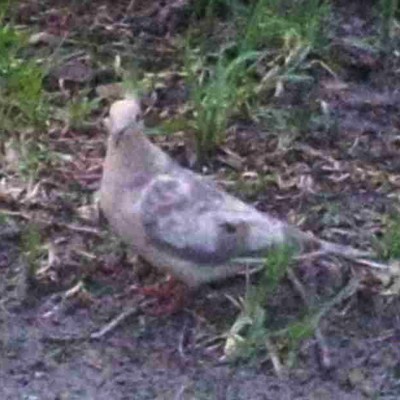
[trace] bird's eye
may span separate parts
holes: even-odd
[[[223,226],[226,232],[231,234],[236,233],[236,229],[237,230],[235,225],[228,223],[224,223]]]

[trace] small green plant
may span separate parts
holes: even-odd
[[[9,16],[9,8],[11,1],[7,1],[0,4],[0,61],[0,129],[1,133],[0,140],[4,142],[11,139],[17,145],[21,163],[20,169],[24,176],[33,177],[38,172],[40,165],[47,157],[48,152],[45,145],[36,132],[45,128],[48,117],[49,106],[43,90],[44,71],[32,58],[28,58],[28,44],[27,35],[20,32],[12,26]],[[20,134],[18,139],[15,135]],[[8,23],[4,22],[7,18]]]
[[[398,9],[398,0],[380,0],[381,18],[381,36],[380,40],[382,49],[385,54],[389,53],[392,46],[391,41],[392,43],[392,30],[395,18],[395,15]]]
[[[400,259],[400,216],[395,216],[387,222],[387,229],[382,238],[382,239],[377,242],[377,246],[378,252],[384,259],[389,260]]]
[[[320,319],[318,312],[313,313],[309,313],[290,323],[284,329],[272,333],[271,336],[275,339],[280,341],[281,352],[284,353],[286,360],[286,364],[288,368],[292,368],[294,365],[296,360],[299,347],[302,341],[311,337],[314,335]]]
[[[197,17],[202,17],[211,18],[221,16],[225,16],[235,13],[240,6],[240,0],[199,0],[195,2],[194,1],[193,10]]]
[[[194,119],[193,127],[195,131],[195,136],[198,154],[200,159],[207,159],[214,151],[217,145],[220,144],[223,134],[227,128],[229,118],[235,98],[235,93],[236,88],[233,86],[225,65],[221,62],[216,66],[215,71],[211,72],[212,76],[202,76],[197,82],[193,80],[194,84],[191,88],[192,98],[194,109],[193,115]]]
[[[244,179],[239,175],[233,172],[232,179],[235,183],[234,189],[235,193],[241,194],[239,195],[245,199],[255,201],[260,194],[267,188],[269,184],[276,182],[276,177],[272,174],[257,176],[253,179]]]
[[[347,285],[332,297],[323,303],[305,300],[305,310],[297,317],[280,319],[268,314],[268,297],[274,294],[282,278],[288,270],[292,260],[298,249],[293,246],[282,246],[271,252],[266,259],[266,264],[259,282],[254,286],[249,286],[244,300],[238,302],[241,312],[229,331],[225,345],[225,355],[232,361],[240,359],[250,361],[267,352],[276,367],[292,368],[295,363],[300,343],[305,339],[314,335],[322,318],[338,304],[356,292],[359,284],[357,279],[350,280]],[[281,366],[281,359],[286,362]],[[282,372],[277,369],[277,373]]]
[[[327,1],[313,0],[303,0],[299,1],[283,0],[258,0],[255,5],[247,22],[241,45],[241,47],[248,49],[254,49],[264,45],[275,45],[282,46],[284,42],[292,38],[300,39],[307,46],[316,47],[322,45],[324,20],[327,16],[329,12],[329,6]]]
[[[237,10],[240,4],[242,12],[233,14],[236,27],[236,44],[227,48],[222,47],[217,53],[200,54],[186,45],[185,69],[188,85],[190,89],[193,111],[191,121],[191,127],[194,132],[197,146],[197,154],[200,162],[207,161],[223,139],[230,120],[236,113],[243,112],[251,115],[254,104],[269,91],[276,89],[278,84],[289,81],[305,83],[309,86],[311,80],[305,75],[297,74],[313,47],[321,46],[323,23],[329,11],[328,1],[312,0],[291,1],[259,0],[248,5],[244,2],[215,0],[201,3],[212,10],[222,5]]]
[[[99,101],[98,99],[93,99],[91,100],[86,97],[82,98],[72,98],[67,106],[67,121],[68,127],[74,129],[78,130],[85,127],[85,122],[94,110],[98,107]]]
[[[191,92],[191,101],[193,109],[193,116],[191,124],[191,128],[194,130],[198,156],[201,162],[208,160],[223,139],[230,118],[239,107],[246,95],[244,91],[246,79],[246,72],[250,65],[258,56],[258,52],[250,52],[244,53],[230,61],[222,56],[214,66],[205,66],[203,59],[192,52],[186,59],[186,73],[187,79]]]
[[[0,28],[0,128],[5,132],[10,132],[28,127],[43,126],[46,116],[47,109],[43,94],[42,85],[44,74],[42,70],[32,61],[26,61],[22,55],[24,47],[26,47],[26,37],[18,32],[9,25],[6,25]]]
[[[28,138],[20,143],[21,152],[20,171],[23,177],[30,179],[35,179],[43,167],[43,166],[48,164],[52,159],[52,155],[47,146],[34,138]]]
[[[265,340],[272,335],[268,327],[268,315],[266,309],[268,297],[274,293],[279,283],[289,267],[295,251],[294,247],[285,245],[271,251],[267,256],[265,260],[265,267],[262,272],[260,279],[256,285],[250,285],[247,289],[245,297],[240,303],[241,312],[229,332],[225,348],[225,352],[229,357],[246,359],[251,358],[265,348]]]
[[[43,250],[42,237],[39,228],[34,224],[28,224],[22,235],[21,240],[21,249],[24,256],[27,262],[28,266],[28,276],[30,280],[34,280],[35,274],[39,267],[40,259],[43,255]]]
[[[263,127],[277,137],[279,149],[288,149],[296,139],[313,128],[319,130],[326,130],[330,128],[328,117],[315,113],[313,115],[312,111],[304,107],[296,109],[295,108],[287,109],[268,107],[261,107],[254,112],[253,116],[262,128]]]

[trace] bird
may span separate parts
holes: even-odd
[[[164,271],[191,291],[205,284],[230,278],[244,270],[240,260],[257,257],[264,257],[273,248],[283,245],[290,245],[300,249],[310,248],[347,257],[365,257],[367,253],[348,246],[328,242],[255,208],[223,190],[208,178],[181,166],[148,138],[144,131],[144,125],[139,101],[133,96],[112,103],[104,124],[109,133],[100,188],[100,208],[111,227],[138,255],[158,270]]]

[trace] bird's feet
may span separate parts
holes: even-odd
[[[143,287],[133,287],[132,290],[137,293],[147,297],[154,297],[158,300],[156,305],[148,308],[145,311],[148,315],[157,316],[171,315],[181,310],[186,305],[189,298],[188,293],[188,289],[186,285],[172,277],[168,277],[168,281],[159,284]]]

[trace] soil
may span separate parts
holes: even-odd
[[[0,255],[0,398],[34,400],[101,399],[131,400],[158,399],[300,399],[384,399],[400,399],[400,296],[386,296],[371,283],[333,308],[321,323],[329,363],[321,363],[321,350],[314,336],[301,342],[294,366],[279,378],[266,354],[232,363],[224,360],[221,334],[231,327],[239,311],[228,298],[245,295],[245,283],[243,277],[201,289],[183,311],[171,316],[156,317],[137,312],[100,339],[81,339],[105,326],[122,311],[134,307],[141,299],[133,287],[164,280],[131,254],[94,216],[91,206],[99,181],[106,134],[100,123],[101,113],[94,111],[89,126],[76,128],[52,121],[46,137],[52,152],[66,156],[41,172],[39,186],[28,185],[3,165],[0,174],[8,186],[0,195],[2,209]],[[312,113],[316,103],[329,105],[331,122],[301,120],[285,144],[285,135],[272,128],[235,120],[218,157],[208,171],[230,191],[259,208],[290,221],[327,239],[363,247],[382,234],[384,217],[398,211],[400,188],[400,100],[399,59],[386,60],[372,48],[359,47],[353,40],[377,33],[376,16],[357,1],[334,3],[332,23],[332,56],[336,63],[337,80],[325,70],[309,71],[319,77],[305,98],[297,88],[288,88],[281,98],[271,100],[271,108]],[[187,28],[187,1],[145,2],[111,1],[45,1],[20,1],[13,14],[16,22],[33,30],[67,38],[57,61],[66,66],[70,54],[83,50],[84,56],[61,70],[58,65],[46,80],[47,90],[57,95],[59,78],[72,82],[71,92],[85,88],[93,98],[98,87],[121,79],[110,67],[116,55],[146,71],[170,71],[162,85],[143,100],[152,106],[147,125],[156,125],[163,117],[178,114],[187,99],[187,89],[175,71],[177,38]],[[312,260],[301,262],[296,269],[310,297],[321,301],[333,295],[354,275],[368,273],[338,259]],[[269,314],[288,320],[306,309],[288,279],[284,280],[268,305]],[[155,139],[168,152],[189,165],[185,140],[179,134]],[[239,167],[232,170],[224,157],[231,152],[241,159]],[[49,42],[32,48],[36,55],[47,54]],[[31,243],[36,236],[42,245],[35,257]],[[259,184],[259,177],[268,178],[268,184]],[[112,99],[101,99],[105,109]]]

